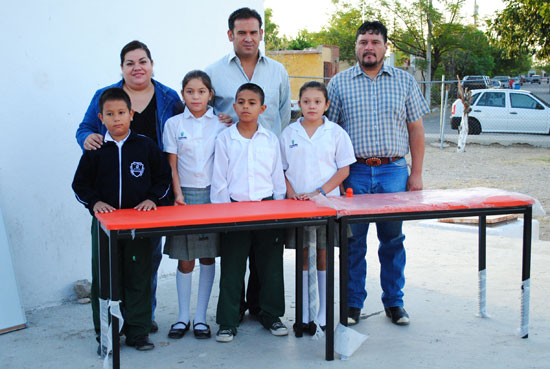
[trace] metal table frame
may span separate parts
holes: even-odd
[[[347,326],[348,294],[347,286],[348,280],[348,241],[346,231],[348,224],[372,222],[397,221],[475,216],[479,216],[478,239],[478,269],[481,275],[486,269],[486,217],[490,215],[517,214],[524,214],[523,233],[521,303],[520,336],[528,339],[530,283],[531,243],[532,221],[532,205],[519,206],[442,210],[376,214],[345,215],[339,218],[340,228],[339,236],[340,254],[340,323]],[[484,309],[486,298],[485,280],[480,277],[480,316],[484,316]]]
[[[327,226],[327,301],[326,314],[327,320],[325,354],[325,360],[334,360],[334,247],[335,215],[321,217],[286,219],[272,219],[259,221],[216,224],[186,225],[170,227],[114,230],[110,230],[99,222],[100,297],[114,301],[119,301],[121,297],[118,284],[118,239],[130,239],[134,237],[155,237],[199,233],[253,230],[272,228],[296,228],[296,322],[301,322],[302,316],[302,283],[303,277],[302,273],[303,257],[303,227],[310,226]],[[120,368],[120,353],[119,330],[112,328],[113,357],[112,368]],[[118,327],[119,323],[117,317],[111,315],[112,327]],[[301,325],[297,324],[296,337],[303,337]]]

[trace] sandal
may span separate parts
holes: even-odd
[[[209,325],[205,323],[200,322],[198,323],[194,323],[193,328],[193,330],[195,338],[200,339],[210,338],[211,336],[211,331]],[[205,329],[197,329],[197,326],[200,326],[198,325],[206,327]]]
[[[190,322],[185,323],[183,322],[177,322],[172,325],[168,334],[168,337],[174,339],[179,339],[183,338],[185,334],[189,329]],[[183,324],[185,328],[174,328],[174,327],[179,324]]]

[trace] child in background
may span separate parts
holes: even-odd
[[[168,156],[168,160],[172,169],[172,181],[175,200],[174,205],[197,204],[210,203],[210,189],[212,174],[215,140],[218,134],[225,128],[208,104],[213,95],[211,80],[207,74],[199,70],[195,70],[186,74],[182,83],[182,96],[186,106],[185,111],[167,120],[163,136],[164,149]],[[193,330],[195,338],[209,338],[211,334],[210,328],[206,321],[206,313],[215,274],[215,257],[219,255],[219,246],[217,234],[210,234],[173,236],[167,237],[164,252],[174,259],[178,259],[176,282],[178,295],[179,311],[177,322],[171,326],[168,337],[176,339],[181,339],[190,328],[189,310],[192,280],[192,274],[196,259],[200,259],[200,274],[197,306],[193,322]]]
[[[234,201],[258,201],[283,199],[286,191],[284,176],[282,168],[279,144],[276,136],[258,123],[258,116],[266,110],[264,91],[257,84],[247,83],[237,89],[234,108],[239,118],[238,123],[221,133],[216,141],[211,197],[212,203],[226,203]],[[219,342],[231,342],[237,333],[240,316],[240,303],[247,258],[252,247],[254,253],[261,287],[259,299],[260,311],[257,318],[263,326],[276,336],[288,335],[288,330],[279,318],[284,315],[284,299],[282,231],[275,229],[268,229],[259,231],[228,232],[221,235],[221,266],[220,289],[216,320],[220,327],[215,339]]]
[[[117,209],[132,208],[142,211],[156,210],[157,203],[169,193],[171,180],[170,169],[160,149],[150,138],[131,132],[129,128],[133,115],[130,98],[122,88],[111,88],[104,91],[99,100],[99,118],[107,129],[102,146],[96,150],[85,150],[81,158],[72,185],[78,201],[85,205],[92,215],[111,212]],[[122,297],[124,316],[124,332],[126,336],[126,344],[141,351],[154,349],[154,345],[148,338],[152,323],[151,281],[153,245],[150,238],[138,238],[129,240],[119,240],[122,275]],[[97,265],[98,245],[97,238],[93,238],[92,247],[92,285],[99,282],[99,273]]]
[[[340,196],[340,184],[349,174],[349,165],[356,161],[352,144],[348,134],[338,125],[330,121],[323,115],[329,106],[327,89],[324,84],[314,81],[303,84],[299,92],[299,105],[302,111],[303,117],[290,125],[282,132],[280,139],[281,153],[287,188],[287,198],[302,200],[307,200],[319,194],[326,196]],[[316,332],[315,319],[324,331],[326,324],[326,232],[325,227],[312,227],[313,229],[304,233],[303,298],[303,307],[302,330],[312,335]],[[319,310],[316,318],[309,315],[308,294],[308,251],[309,237],[316,237],[317,243],[317,273],[319,297]],[[293,329],[296,330],[296,322]]]

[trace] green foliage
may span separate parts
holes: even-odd
[[[495,66],[493,70],[493,75],[505,75],[512,76],[522,74],[526,74],[531,67],[532,63],[532,58],[531,53],[525,52],[516,56],[510,57],[506,49],[503,49],[497,46],[492,46],[492,53],[494,57],[495,62]]]
[[[303,50],[307,48],[311,48],[317,46],[317,45],[313,40],[312,35],[305,30],[301,30],[298,34],[295,39],[293,39],[288,42],[287,49],[292,50]]]
[[[272,21],[272,9],[268,7],[265,11],[264,39],[266,50],[280,50],[286,48],[286,44],[287,42],[286,38],[279,38],[279,26]]]
[[[512,57],[527,53],[536,54],[539,59],[550,59],[550,2],[547,0],[505,0],[506,8],[496,14],[496,17],[488,22],[491,35],[495,42],[507,51],[507,56]]]

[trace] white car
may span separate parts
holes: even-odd
[[[483,132],[502,132],[550,134],[550,105],[529,91],[521,90],[506,90],[483,89],[472,91],[472,109],[469,115],[468,134],[477,135]],[[462,100],[457,99],[452,105],[451,118],[451,129],[458,129],[462,118],[463,110]]]

